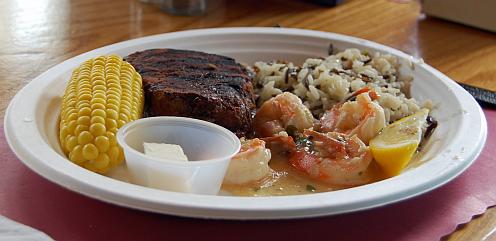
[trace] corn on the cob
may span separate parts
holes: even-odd
[[[104,173],[121,163],[124,159],[123,152],[117,143],[116,138],[117,129],[129,122],[141,117],[144,101],[141,77],[130,64],[124,61],[119,56],[111,55],[88,60],[74,70],[63,96],[60,117],[60,141],[62,149],[71,161],[89,170],[100,173]]]

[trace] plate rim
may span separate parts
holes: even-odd
[[[457,177],[473,164],[481,152],[487,137],[487,123],[481,108],[469,94],[448,77],[437,70],[419,60],[412,59],[416,65],[424,68],[446,84],[459,94],[466,100],[463,104],[473,107],[469,110],[480,118],[480,128],[478,132],[477,141],[469,155],[465,157],[461,165],[447,172],[431,181],[430,185],[419,185],[406,190],[390,193],[389,196],[401,196],[389,200],[365,199],[348,203],[336,203],[332,206],[325,202],[311,202],[312,205],[284,205],[285,201],[297,200],[299,203],[309,201],[308,199],[320,199],[339,192],[346,192],[352,195],[365,187],[370,188],[382,182],[378,182],[359,187],[337,191],[296,196],[270,197],[241,197],[213,196],[168,192],[134,185],[126,183],[127,190],[138,190],[144,193],[151,194],[148,198],[131,196],[111,188],[96,187],[89,182],[83,182],[65,173],[57,172],[47,164],[39,160],[22,145],[13,126],[15,122],[12,110],[24,92],[53,73],[76,61],[80,62],[89,56],[104,50],[111,51],[127,45],[136,45],[164,38],[179,38],[190,35],[215,34],[248,34],[252,33],[309,36],[331,39],[338,39],[356,44],[372,46],[386,52],[405,57],[409,55],[399,50],[367,40],[340,34],[311,30],[284,28],[238,27],[234,28],[216,28],[189,30],[153,35],[124,41],[105,46],[89,51],[68,59],[52,67],[35,78],[20,90],[10,102],[6,110],[4,120],[4,131],[8,145],[18,158],[29,168],[50,181],[70,190],[96,199],[118,205],[147,211],[191,217],[230,219],[280,219],[332,215],[357,211],[387,205],[417,196],[437,188]],[[120,186],[122,182],[87,171],[87,176],[97,180],[108,179],[106,183],[112,186]],[[255,202],[267,202],[277,204],[265,206],[254,205]],[[164,193],[175,201],[163,200]],[[212,201],[223,200],[212,206]],[[177,201],[187,201],[184,203],[177,203]],[[206,201],[210,205],[203,205]],[[196,200],[191,202],[186,199]]]

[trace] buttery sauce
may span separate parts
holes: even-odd
[[[282,154],[274,153],[269,163],[269,165],[273,170],[269,176],[260,181],[242,185],[222,184],[221,190],[235,196],[272,196],[297,195],[324,192],[332,191],[349,188],[354,186],[331,185],[311,178],[297,171],[288,163],[287,158]],[[366,175],[370,183],[382,180],[386,178],[374,160],[372,161],[368,169],[361,175]]]
[[[440,153],[431,150],[438,150],[440,147],[441,141],[442,140],[437,138],[435,139],[431,137],[426,140],[423,141],[409,162],[409,163],[405,168],[404,170],[407,170],[418,167],[424,163],[433,159]]]

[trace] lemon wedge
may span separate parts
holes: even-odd
[[[396,176],[406,167],[416,150],[421,140],[422,132],[422,126],[426,123],[426,119],[429,111],[428,109],[421,109],[421,110],[412,115],[403,118],[385,127],[380,134],[375,137],[369,142],[371,151],[375,160],[381,167],[387,176]]]

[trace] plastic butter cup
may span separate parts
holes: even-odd
[[[218,193],[231,158],[239,152],[241,144],[237,136],[230,131],[218,125],[208,122],[191,118],[177,117],[151,117],[137,120],[129,123],[120,128],[117,133],[117,140],[124,151],[127,167],[133,183],[140,185],[164,190],[200,194],[207,194],[214,195]],[[170,160],[144,155],[143,142],[176,144],[182,147],[189,161]]]

